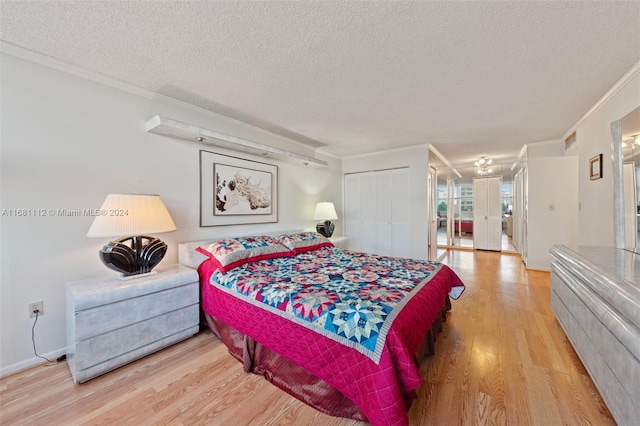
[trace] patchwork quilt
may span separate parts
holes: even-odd
[[[448,295],[457,300],[464,289],[462,282],[447,266],[438,263],[344,251],[334,247],[323,247],[291,257],[283,257],[252,262],[224,273],[211,267],[203,284],[203,309],[209,313],[309,371],[334,386],[358,405],[372,424],[407,424],[407,411],[421,382],[420,374],[412,358]]]

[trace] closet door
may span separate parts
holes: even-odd
[[[344,196],[345,232],[348,239],[348,244],[350,249],[356,251],[361,251],[360,246],[361,246],[359,208],[360,210],[359,181],[359,176],[356,174],[346,174],[344,177]]]
[[[488,178],[487,199],[487,250],[500,251],[502,246],[502,178],[500,177]]]
[[[355,251],[374,253],[376,252],[376,207],[375,177],[373,172],[360,173],[348,174],[344,176],[345,231],[349,242],[349,248]]]
[[[393,246],[392,255],[398,257],[410,257],[410,210],[409,205],[410,201],[409,190],[409,168],[393,170],[391,174],[392,182],[392,203],[391,201],[392,213],[391,231]]]
[[[491,250],[500,251],[501,247],[502,230],[501,187],[502,177],[493,177],[489,178],[474,178],[474,200],[473,204],[474,212],[473,228],[474,244],[475,249]]]
[[[392,222],[392,208],[393,204],[392,179],[392,174],[388,172],[375,172],[375,218],[376,246],[375,253],[386,256],[393,256]]]
[[[376,213],[376,196],[375,177],[373,172],[360,174],[359,185],[359,207],[360,247],[362,252],[371,253],[376,253],[377,248]]]
[[[349,242],[349,248],[356,251],[392,256],[410,257],[409,212],[409,170],[406,168],[382,171],[348,174],[344,176],[344,195],[346,236]]]
[[[488,215],[487,217],[488,203],[488,186],[486,178],[475,178],[473,188],[473,229],[474,249],[486,249],[488,245]]]

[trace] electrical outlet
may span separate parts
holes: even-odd
[[[36,315],[35,311],[38,311],[38,316],[40,316],[44,315],[44,308],[43,301],[36,301],[38,302],[33,302],[28,304],[30,318],[31,317],[35,317]]]

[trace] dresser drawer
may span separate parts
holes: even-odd
[[[154,293],[149,294],[76,312],[75,341],[79,342],[107,332],[157,316],[167,312],[176,310],[183,307],[199,303],[199,284],[196,282]]]

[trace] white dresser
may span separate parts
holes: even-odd
[[[624,250],[607,247],[582,247],[570,248],[559,245],[551,248],[552,261],[551,288],[551,307],[572,345],[585,366],[617,423],[621,425],[640,425],[640,255]]]
[[[192,336],[199,331],[199,281],[197,271],[181,265],[169,265],[156,268],[158,273],[137,279],[123,280],[114,275],[67,283],[66,292],[67,359],[74,381],[81,383]]]

